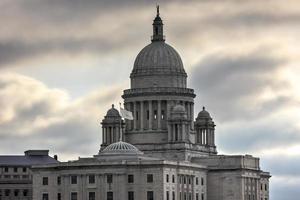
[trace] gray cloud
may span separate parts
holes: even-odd
[[[274,78],[279,71],[284,65],[286,61],[268,54],[264,53],[264,50],[259,50],[246,55],[225,55],[220,52],[210,55],[205,58],[196,66],[194,68],[191,74],[191,83],[192,87],[196,88],[196,92],[198,96],[197,100],[200,105],[207,105],[213,112],[218,114],[218,121],[232,121],[237,119],[241,120],[251,118],[264,117],[275,109],[290,103],[291,100],[289,96],[279,95],[269,100],[265,101],[258,98],[266,88],[271,88],[271,90],[275,92],[278,90],[286,89],[289,87],[289,83],[284,80],[280,80]]]
[[[218,148],[226,152],[233,153],[238,152],[245,153],[250,152],[254,152],[266,150],[274,148],[284,148],[287,146],[291,146],[299,144],[300,138],[299,130],[291,125],[289,121],[285,120],[279,121],[268,121],[262,124],[259,124],[259,121],[254,120],[248,122],[252,125],[242,124],[237,124],[236,126],[226,129],[227,128],[217,127],[216,137]]]

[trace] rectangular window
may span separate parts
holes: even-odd
[[[175,183],[175,175],[172,175],[172,183]]]
[[[169,200],[169,191],[166,191],[166,200]]]
[[[16,167],[14,167],[14,172],[18,172],[18,168]]]
[[[199,183],[198,177],[196,177],[196,185],[200,184]]]
[[[107,192],[107,200],[113,200],[113,192]]]
[[[149,111],[149,110],[147,110],[147,120],[149,120],[149,114],[150,116]]]
[[[179,200],[182,200],[182,193],[180,191],[179,196]]]
[[[24,197],[28,196],[28,190],[26,189],[24,190],[23,191],[23,195]]]
[[[57,185],[61,185],[61,177],[59,175],[57,178]]]
[[[201,200],[204,200],[204,193],[201,193]]]
[[[189,193],[189,200],[192,200],[192,195],[193,194]]]
[[[133,191],[129,191],[128,194],[128,200],[134,200],[134,192]]]
[[[154,119],[157,119],[157,110],[154,110]]]
[[[188,184],[191,184],[191,178],[189,176],[188,180]]]
[[[139,120],[139,114],[137,110],[136,113],[136,120]]]
[[[263,190],[263,184],[261,184],[261,190]]]
[[[169,181],[169,176],[170,175],[166,174],[166,180],[167,184]]]
[[[42,200],[49,200],[49,196],[48,193],[43,193],[42,196]]]
[[[96,199],[95,196],[95,192],[89,192],[89,200],[95,200]]]
[[[57,200],[61,200],[61,193],[57,193]]]
[[[95,184],[95,175],[90,175],[89,174],[88,179],[89,184]]]
[[[71,184],[77,184],[77,176],[76,175],[72,175],[71,178]]]
[[[204,184],[204,179],[205,178],[201,177],[201,183],[202,187]]]
[[[154,192],[152,191],[147,191],[147,200],[154,200]]]
[[[265,185],[265,191],[269,190],[268,189],[268,187],[266,183]]]
[[[25,167],[23,167],[22,171],[25,172],[27,171],[27,168]]]
[[[43,177],[42,182],[43,185],[48,185],[48,177]]]
[[[6,189],[4,193],[5,193],[5,196],[10,196],[10,190],[8,189]]]
[[[176,192],[172,191],[172,200],[175,200],[175,193]]]
[[[8,166],[7,168],[6,166],[4,169],[4,172],[8,172],[9,170]]]
[[[196,200],[199,200],[199,193],[196,193]]]
[[[128,183],[134,183],[134,175],[130,174],[128,176]]]
[[[147,174],[147,183],[152,183],[153,181],[153,174]]]
[[[112,183],[113,181],[113,175],[112,174],[108,174],[107,177],[107,183]]]
[[[164,110],[162,110],[161,113],[161,119],[164,120],[165,118]]]
[[[77,192],[71,192],[71,200],[77,200]]]
[[[19,190],[17,189],[15,190],[14,191],[14,196],[19,196]]]
[[[183,183],[186,184],[186,177],[183,178]]]

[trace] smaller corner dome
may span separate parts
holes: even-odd
[[[175,106],[174,107],[172,111],[174,113],[186,113],[186,111],[184,107],[185,106],[183,106],[179,104]]]
[[[109,117],[120,117],[119,111],[118,110],[114,108],[114,104],[112,104],[112,108],[110,108],[107,112],[106,116]]]
[[[210,114],[208,114],[210,113],[205,110],[205,107],[203,107],[203,110],[199,112],[198,116],[196,117],[199,118],[211,118]]]
[[[121,141],[118,142],[114,143],[113,143],[108,146],[99,153],[102,155],[118,155],[123,154],[128,155],[142,155],[143,153],[137,149],[134,145]]]

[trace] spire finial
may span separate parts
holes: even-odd
[[[203,110],[205,110],[205,106],[203,106]]]
[[[157,15],[158,17],[160,13],[159,12],[159,5],[158,4],[156,5],[157,11]]]
[[[114,108],[114,104],[112,104],[112,108]]]

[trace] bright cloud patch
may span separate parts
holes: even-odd
[[[36,148],[50,149],[54,152],[58,153],[64,158],[74,158],[80,155],[90,155],[97,152],[100,142],[101,129],[99,123],[112,102],[118,102],[119,94],[121,90],[119,86],[109,88],[93,92],[82,98],[74,100],[70,100],[67,92],[57,89],[50,89],[40,82],[31,78],[11,73],[5,73],[0,75],[0,97],[1,95],[0,108],[1,112],[0,119],[0,151],[8,153],[19,153],[27,149]]]

